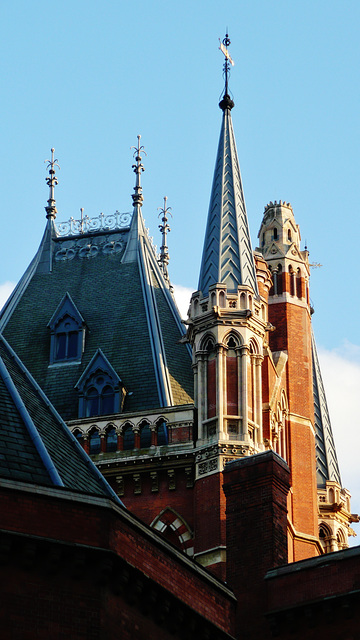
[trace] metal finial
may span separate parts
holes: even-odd
[[[141,135],[137,135],[138,143],[136,147],[134,146],[130,147],[135,150],[133,154],[137,164],[131,165],[136,175],[136,181],[134,189],[135,192],[132,196],[134,206],[137,205],[141,205],[143,201],[141,182],[140,177],[141,177],[141,173],[145,170],[142,164],[142,154],[147,155],[145,151],[143,146],[140,146]]]
[[[49,206],[45,207],[46,213],[46,217],[55,219],[57,211],[56,207],[55,196],[55,187],[58,183],[58,180],[55,174],[55,167],[57,167],[60,171],[60,167],[58,163],[58,160],[54,158],[55,149],[51,147],[51,160],[46,160],[43,162],[48,163],[47,168],[49,171],[49,176],[45,178],[46,182],[49,187],[49,194],[48,205]]]
[[[219,48],[222,52],[224,54],[225,58],[223,69],[223,73],[225,81],[224,95],[219,105],[222,110],[224,110],[227,108],[232,109],[234,106],[234,102],[230,97],[228,91],[228,83],[230,72],[230,65],[234,66],[234,62],[231,57],[228,51],[228,48],[231,42],[227,33],[222,41],[219,39],[220,44]]]
[[[167,268],[170,259],[168,251],[167,242],[167,233],[171,231],[170,227],[168,224],[168,219],[167,214],[170,214],[172,218],[171,207],[166,206],[167,202],[167,198],[165,195],[164,200],[164,208],[157,208],[160,212],[158,217],[162,216],[162,224],[159,225],[160,232],[162,233],[162,245],[160,248],[159,265],[163,272],[165,279],[169,282],[169,278]]]

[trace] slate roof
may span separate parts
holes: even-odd
[[[124,408],[126,412],[191,403],[193,396],[193,377],[188,346],[179,343],[184,331],[176,305],[159,267],[147,233],[131,245],[136,248],[124,263],[123,259],[128,241],[134,229],[129,228],[60,237],[57,233],[53,220],[48,220],[44,236],[38,252],[1,314],[0,329],[51,401],[64,420],[76,419],[78,415],[78,394],[75,385],[99,347],[118,375],[127,391]],[[67,291],[85,322],[85,346],[80,363],[76,362],[49,366],[50,336],[49,322]],[[140,221],[144,231],[143,219],[140,212]]]
[[[325,392],[321,374],[314,335],[312,331],[312,351],[313,373],[313,386],[314,402],[315,424],[316,465],[317,473],[317,483],[319,488],[324,488],[327,480],[336,481],[341,485],[341,480],[335,445],[332,430]]]
[[[257,295],[258,289],[247,215],[231,114],[233,103],[227,95],[219,104],[223,111],[223,116],[212,187],[198,288],[204,295],[208,294],[209,286],[218,283],[226,283],[229,292],[237,292],[238,285],[249,285]]]
[[[13,480],[51,486],[58,486],[78,492],[112,498],[119,502],[118,498],[69,430],[17,356],[4,339],[0,335],[0,477]]]

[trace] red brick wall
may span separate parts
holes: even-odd
[[[226,546],[225,498],[222,486],[223,482],[223,477],[222,473],[217,473],[198,479],[195,484],[195,554],[222,546]],[[207,567],[218,577],[225,580],[225,563],[220,563],[216,565],[211,565]]]
[[[266,578],[268,598],[269,619],[276,635],[284,640],[317,640],[322,637],[331,640],[358,640],[360,625],[360,595],[359,591],[360,559],[359,547],[350,549],[299,563],[270,572]]]
[[[286,372],[286,389],[289,407],[288,438],[289,465],[291,472],[293,524],[297,533],[318,537],[317,508],[316,463],[314,425],[310,317],[308,309],[290,302],[269,305],[269,320],[277,329],[270,334],[270,347],[272,351],[286,350],[288,357]],[[319,554],[319,550],[315,541],[304,541],[295,535],[291,557],[298,560]],[[285,274],[285,283],[288,279],[288,274]]]
[[[86,502],[79,502],[38,494],[1,489],[0,497],[1,529],[39,536],[70,543],[75,543],[112,551],[131,566],[143,573],[185,604],[224,630],[229,630],[233,616],[234,603],[205,578],[198,574],[192,567],[176,557],[167,547],[163,545],[159,536],[152,532],[147,533],[146,528],[120,507],[116,510],[112,507],[103,506]],[[19,594],[27,594],[20,581],[16,581]],[[91,606],[84,602],[84,611],[91,613]],[[82,602],[75,606],[82,608]],[[43,583],[49,587],[47,580]],[[72,595],[72,586],[69,586],[70,591]],[[65,615],[66,607],[61,615]]]
[[[264,616],[265,610],[265,584],[263,579],[267,570],[287,562],[287,517],[286,500],[289,487],[289,470],[285,462],[272,451],[268,452],[242,459],[227,465],[224,471],[224,489],[226,497],[227,571],[227,583],[233,590],[238,599],[237,623],[236,627],[238,636],[254,639],[266,637],[268,626]]]

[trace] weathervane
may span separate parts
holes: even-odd
[[[171,211],[171,207],[166,206],[167,202],[167,198],[165,195],[164,200],[164,208],[157,208],[160,212],[158,217],[162,216],[162,224],[159,225],[160,232],[162,233],[162,245],[160,248],[159,264],[166,280],[169,281],[167,266],[169,262],[169,256],[167,244],[167,233],[171,231],[170,227],[168,224],[168,219],[167,214],[170,214],[172,217]]]
[[[233,66],[235,64],[230,55],[228,51],[228,48],[231,42],[227,33],[226,32],[225,38],[221,41],[219,37],[219,41],[220,45],[219,48],[225,56],[225,59],[223,68],[223,72],[225,80],[225,85],[224,96],[219,106],[224,110],[226,108],[233,108],[234,104],[230,97],[228,93],[228,83],[230,72],[230,65]]]
[[[137,205],[141,205],[143,201],[141,182],[140,178],[142,173],[145,169],[141,162],[142,158],[142,154],[147,155],[145,151],[143,146],[140,146],[141,135],[137,135],[138,142],[137,147],[133,146],[130,148],[135,150],[133,154],[137,164],[131,165],[136,175],[136,183],[134,189],[135,192],[132,196],[134,206]]]
[[[49,171],[49,177],[45,178],[46,182],[49,187],[49,194],[48,205],[49,206],[45,207],[46,213],[46,217],[55,219],[57,211],[56,207],[55,196],[55,187],[58,183],[58,180],[55,174],[55,167],[57,167],[60,171],[60,167],[57,159],[54,159],[54,155],[55,149],[51,147],[51,160],[46,160],[43,162],[48,163],[47,168]]]

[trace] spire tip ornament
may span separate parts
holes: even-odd
[[[136,175],[136,181],[134,189],[135,193],[132,196],[134,206],[138,205],[141,206],[143,201],[142,189],[141,184],[141,173],[145,171],[145,169],[142,163],[142,154],[146,156],[147,155],[145,151],[143,146],[140,145],[141,136],[140,133],[137,137],[138,141],[137,146],[133,146],[130,148],[135,150],[133,155],[136,161],[136,164],[133,164],[132,167]]]
[[[230,66],[234,66],[234,62],[231,57],[228,51],[228,48],[231,43],[227,32],[225,38],[221,41],[219,37],[219,41],[220,45],[219,48],[224,55],[225,59],[223,69],[223,74],[225,79],[225,83],[224,94],[222,99],[219,104],[219,106],[222,110],[229,109],[231,110],[234,106],[234,102],[231,98],[228,92],[228,83],[230,72]]]
[[[57,167],[60,171],[60,167],[58,163],[58,159],[54,158],[55,149],[51,147],[51,160],[46,160],[43,162],[48,163],[47,168],[49,171],[49,176],[45,178],[46,182],[49,187],[49,198],[47,202],[49,204],[45,207],[46,213],[46,217],[49,219],[55,219],[57,213],[55,197],[55,187],[58,183],[58,180],[55,174],[55,167]]]
[[[159,265],[162,271],[166,281],[169,282],[169,277],[167,269],[167,264],[168,266],[170,258],[169,256],[167,242],[167,235],[171,230],[168,224],[168,218],[167,214],[170,214],[172,218],[171,207],[167,207],[167,198],[165,195],[164,200],[164,208],[157,208],[160,212],[158,217],[162,216],[161,221],[163,222],[159,226],[160,231],[162,234],[162,245],[160,248]]]

